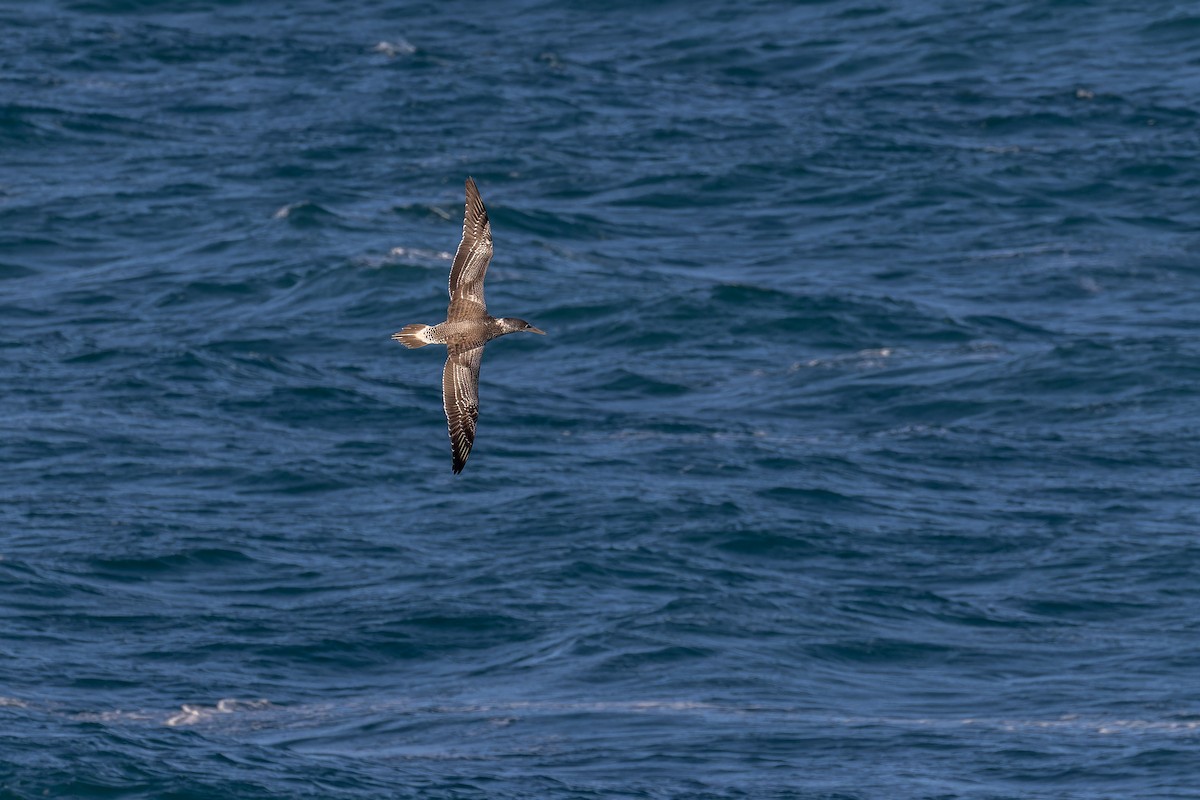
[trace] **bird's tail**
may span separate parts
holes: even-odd
[[[391,338],[398,341],[406,347],[411,349],[422,347],[433,342],[433,340],[427,336],[427,331],[432,327],[424,324],[411,324],[406,326],[400,331],[393,334]]]

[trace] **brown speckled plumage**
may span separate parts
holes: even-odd
[[[447,345],[448,356],[443,373],[443,400],[452,448],[454,473],[461,473],[473,445],[478,415],[478,381],[483,349],[487,342],[504,334],[521,331],[545,334],[522,319],[496,318],[488,315],[484,298],[484,279],[493,252],[490,224],[486,210],[473,178],[466,181],[466,196],[463,234],[456,253],[449,280],[450,303],[445,321],[434,326],[418,324],[408,325],[391,337],[411,349],[429,344]]]

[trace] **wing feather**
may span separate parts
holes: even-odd
[[[474,180],[467,177],[463,234],[456,253],[449,280],[450,308],[447,318],[455,318],[456,304],[463,315],[478,316],[486,313],[483,282],[493,252],[492,237],[488,215]]]
[[[443,398],[452,450],[454,474],[461,473],[474,443],[478,411],[478,382],[483,346],[468,349],[450,348],[443,375]]]

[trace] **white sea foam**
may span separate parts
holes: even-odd
[[[272,216],[273,219],[285,219],[294,211],[309,204],[307,201],[300,201],[298,202],[290,203],[277,209]]]
[[[911,355],[907,352],[902,353],[897,347],[882,347],[880,348],[864,349],[851,354],[821,358],[814,358],[801,362],[794,362],[789,365],[788,372],[795,372],[806,369],[819,368],[840,368],[849,367],[861,369],[871,369],[885,366],[885,360],[898,355]]]
[[[378,42],[372,49],[373,52],[381,53],[390,58],[401,56],[411,55],[417,52],[416,47],[405,39],[401,38],[391,42],[385,41]]]
[[[193,725],[210,720],[218,715],[268,709],[272,707],[269,701],[264,699],[250,700],[241,700],[233,698],[220,699],[214,706],[207,706],[192,704],[185,704],[181,705],[181,711],[168,717],[165,722],[166,726],[175,727]]]
[[[654,699],[619,701],[520,701],[468,703],[416,703],[407,698],[277,706],[265,699],[223,698],[212,705],[186,704],[165,718],[152,710],[83,712],[64,715],[74,720],[118,724],[159,722],[169,727],[219,725],[225,720],[252,719],[254,730],[323,726],[340,719],[385,714],[418,717],[481,717],[478,721],[491,727],[506,727],[518,722],[535,723],[538,718],[564,714],[702,715],[710,720],[768,718],[778,723],[839,727],[873,727],[950,730],[965,728],[1010,733],[1041,731],[1084,736],[1147,735],[1191,736],[1200,734],[1200,716],[1186,711],[1156,719],[1116,718],[1067,713],[1051,718],[900,716],[839,716],[798,707],[748,703],[726,704],[690,700]],[[31,708],[30,704],[22,699],[0,696],[0,707]]]
[[[407,248],[397,246],[388,251],[388,256],[398,259],[433,260],[442,261],[447,261],[452,260],[453,254],[448,251],[419,248]]]
[[[359,257],[358,263],[366,267],[378,269],[400,263],[411,264],[436,265],[439,269],[443,269],[446,262],[452,261],[454,254],[446,251],[423,248],[410,248],[398,246],[391,249],[384,255],[370,255]]]

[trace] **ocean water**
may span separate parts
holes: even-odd
[[[582,3],[558,1],[388,3],[86,0],[0,7],[0,798],[1197,798],[1200,766],[1200,15],[1192,3],[1065,0]],[[453,476],[440,396],[441,348],[406,351],[388,337],[406,323],[441,321],[467,175],[478,181],[494,227],[489,310],[530,320],[550,335],[506,337],[486,349],[476,447],[463,475]]]

